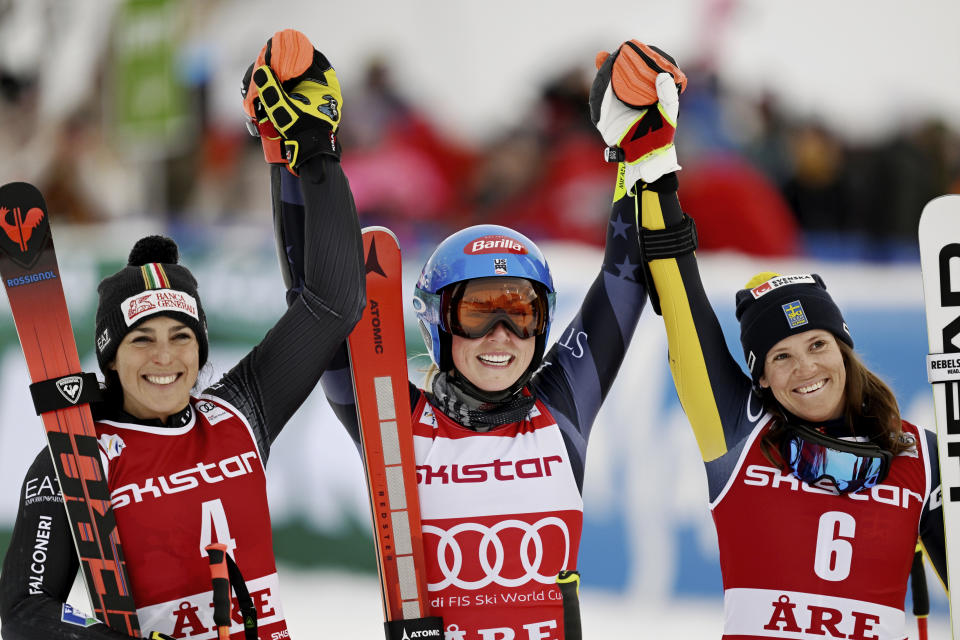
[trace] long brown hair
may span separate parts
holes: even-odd
[[[896,455],[915,447],[913,440],[904,434],[898,404],[894,394],[887,384],[867,368],[849,345],[842,341],[836,340],[842,356],[846,372],[844,418],[850,436],[859,436],[868,438],[870,442]],[[786,466],[780,453],[780,446],[786,434],[784,427],[788,421],[786,411],[775,398],[771,390],[767,388],[762,390],[761,396],[765,410],[774,415],[773,423],[761,442],[761,448],[766,458],[783,470]]]

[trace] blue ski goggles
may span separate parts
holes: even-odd
[[[893,454],[871,443],[849,441],[831,437],[805,426],[792,424],[787,426],[787,436],[781,445],[781,453],[793,474],[801,480],[811,485],[821,480],[829,480],[840,493],[851,493],[874,486],[883,481],[889,472]]]

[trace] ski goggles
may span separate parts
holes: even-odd
[[[803,425],[787,425],[788,434],[781,446],[781,453],[795,476],[810,485],[822,480],[830,480],[840,493],[852,493],[865,488],[870,488],[883,481],[888,474],[893,455],[875,444],[843,440],[831,437]]]
[[[498,323],[502,323],[516,335],[523,339],[544,334],[548,325],[551,305],[545,288],[524,278],[512,277],[486,277],[454,283],[440,291],[441,327],[454,335],[474,339],[487,335]]]

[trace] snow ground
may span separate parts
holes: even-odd
[[[303,572],[281,567],[280,572],[283,601],[292,640],[299,640],[321,636],[379,640],[383,637],[381,608],[377,580],[371,576],[337,572]],[[641,603],[626,597],[584,589],[581,594],[583,637],[587,640],[612,640],[620,638],[669,638],[673,640],[701,640],[720,637],[722,628],[722,600],[671,601],[652,603]],[[950,640],[949,621],[943,615],[929,620],[928,640]],[[907,629],[912,640],[917,637],[916,623],[908,613]]]

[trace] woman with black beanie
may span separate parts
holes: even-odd
[[[898,640],[906,637],[904,599],[918,538],[941,579],[946,580],[944,529],[935,435],[901,419],[894,393],[860,361],[853,349],[853,335],[819,274],[759,273],[736,294],[741,343],[750,375],[746,375],[730,353],[699,278],[692,221],[680,208],[676,171],[655,179],[627,182],[639,194],[641,234],[652,299],[658,299],[668,336],[669,361],[679,398],[694,431],[706,469],[711,509],[718,535],[724,591],[724,638],[842,638]],[[620,84],[621,93],[603,105],[628,123],[640,117],[641,108],[624,97],[630,89]]]
[[[171,239],[153,235],[136,242],[126,267],[101,281],[96,319],[96,353],[105,381],[105,400],[92,406],[105,471],[142,631],[154,638],[215,638],[209,563],[203,548],[212,542],[223,543],[243,575],[256,610],[261,638],[289,637],[278,590],[264,472],[272,442],[315,386],[330,359],[360,318],[365,298],[360,228],[349,186],[340,166],[335,134],[340,121],[339,109],[331,116],[321,111],[300,120],[298,133],[328,142],[323,150],[304,144],[290,168],[301,175],[297,196],[305,205],[301,277],[289,299],[289,308],[258,345],[217,382],[196,390],[198,374],[208,359],[207,321],[195,278],[178,260],[177,246]],[[39,453],[25,477],[16,524],[0,577],[0,615],[4,640],[115,639],[128,637],[72,610],[66,602],[79,566],[49,452]],[[306,94],[322,79],[324,95],[339,97],[339,86],[330,64],[308,44],[307,58],[282,59],[283,42],[273,42],[276,66],[301,67],[293,74]],[[271,167],[274,198],[279,198],[281,165]],[[244,626],[235,616],[231,638],[244,638]],[[44,543],[42,563],[34,551],[39,535]],[[264,138],[265,149],[282,144],[278,138]],[[261,109],[255,87],[248,102]]]

